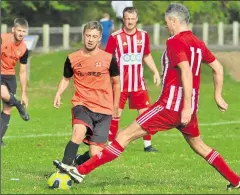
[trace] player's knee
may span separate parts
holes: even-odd
[[[75,131],[74,130],[72,137],[72,141],[74,141],[74,142],[79,144],[83,141],[84,137],[82,134]]]
[[[10,115],[12,110],[12,106],[10,106],[5,103],[4,103],[2,112],[8,115]]]
[[[4,100],[8,98],[9,98],[9,92],[6,86],[5,85],[1,85],[1,98]]]

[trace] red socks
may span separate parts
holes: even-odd
[[[108,162],[112,161],[118,157],[124,150],[120,144],[115,140],[111,144],[104,148],[103,150],[81,165],[77,167],[78,170],[80,174],[85,175],[89,173],[95,169],[96,168]]]
[[[153,137],[149,134],[145,136],[144,135],[143,140],[150,141],[151,141],[151,137]]]
[[[220,174],[234,186],[236,186],[238,185],[240,180],[238,175],[235,174],[229,167],[224,160],[217,151],[213,150],[212,150],[205,159],[206,160],[207,160],[209,164],[213,166]]]
[[[117,118],[113,118],[111,121],[111,123],[110,127],[108,140],[111,141],[113,141],[115,139],[119,126],[120,117],[115,117]]]

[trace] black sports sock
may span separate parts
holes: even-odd
[[[76,160],[75,158],[75,163],[78,165],[80,165],[84,163],[85,162],[90,159],[89,151],[86,151],[83,155],[79,155],[77,158]]]
[[[8,102],[5,102],[11,106],[16,106],[17,107],[21,106],[21,102],[18,100],[16,98],[11,92],[10,94],[10,98]]]
[[[64,153],[64,156],[62,160],[63,163],[68,165],[72,165],[78,150],[79,146],[80,145],[73,142],[70,140],[66,146]]]
[[[10,119],[10,115],[6,114],[3,112],[1,114],[1,120],[0,125],[1,123],[0,128],[0,139],[1,139],[0,141],[2,141],[2,139],[6,132],[7,131]]]

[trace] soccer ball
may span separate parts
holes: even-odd
[[[68,190],[70,189],[72,185],[72,181],[69,175],[65,173],[56,172],[52,174],[51,175],[48,180],[48,184],[49,188],[55,189],[59,189]]]

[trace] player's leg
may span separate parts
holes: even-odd
[[[3,138],[8,128],[11,115],[12,108],[13,107],[6,104],[3,101],[3,109],[1,113],[1,117],[0,132],[0,136],[1,146],[3,146],[6,144],[3,142]]]
[[[116,139],[111,144],[106,147],[100,152],[89,159],[89,160],[77,167],[78,173],[83,177],[92,171],[96,168],[104,164],[114,160],[120,156],[120,155],[124,150],[129,143],[130,142],[134,140],[144,136],[148,134],[144,129],[142,129],[140,125],[135,121],[130,125],[130,126],[125,129],[118,132]]]
[[[198,124],[196,115],[193,115],[193,119],[192,120],[187,127],[179,129],[183,132],[183,135],[185,139],[193,150],[194,151],[203,158],[221,174],[224,178],[230,182],[230,186],[236,187],[240,187],[240,178],[237,174],[232,171],[223,158],[218,152],[204,143],[199,134]]]
[[[79,106],[72,107],[72,124],[73,128],[72,137],[67,144],[65,148],[64,153],[62,160],[62,163],[69,166],[73,164],[74,162],[75,156],[76,158],[77,153],[80,143],[82,143],[87,133],[87,131],[91,131],[92,128],[93,130],[93,124],[92,120],[89,116],[88,114],[89,110],[86,107],[77,105]],[[57,168],[61,169],[61,162],[55,159],[54,164]]]
[[[111,144],[106,147],[99,153],[91,158],[87,161],[81,165],[76,168],[78,172],[74,171],[75,174],[79,175],[75,177],[78,179],[78,182],[81,182],[85,176],[96,168],[119,157],[129,143],[134,140],[144,136],[148,134],[154,134],[161,129],[163,131],[168,130],[176,126],[180,121],[178,116],[176,117],[174,112],[169,111],[157,103],[152,105],[148,110],[141,115],[129,126],[123,130],[118,133],[116,139]],[[71,176],[74,177],[74,175]]]
[[[2,75],[1,78],[2,80],[0,81],[4,84],[1,84],[1,97],[2,101],[10,106],[15,106],[17,109],[19,113],[23,120],[28,121],[29,119],[29,115],[26,111],[24,107],[19,100],[17,100],[15,96],[17,87],[16,81],[16,77],[13,75]]]
[[[132,92],[131,93],[129,100],[129,108],[132,109],[137,109],[139,114],[139,115],[146,111],[150,106],[150,100],[147,89],[142,91]],[[147,135],[143,137],[144,145],[144,151],[147,152],[157,152],[157,151],[152,145],[152,141],[151,143],[152,137],[149,133],[148,135]]]
[[[85,143],[89,145],[89,151],[86,152],[82,155],[77,155],[75,159],[75,164],[78,165],[79,165],[85,162],[91,158],[89,157],[91,157],[97,154],[104,148],[106,143],[108,139],[108,135],[109,131],[108,130],[111,122],[112,116],[103,114],[96,113],[92,113],[92,117],[94,120],[94,128],[91,135],[87,136],[86,137],[84,140]]]
[[[108,140],[109,140],[109,144],[114,140],[117,134],[119,127],[120,118],[126,102],[129,94],[128,92],[121,92],[120,96],[119,109],[119,116],[117,117],[112,119],[111,122],[109,131],[109,135]]]
[[[144,151],[147,152],[158,152],[158,150],[156,150],[152,145],[152,141],[151,143],[152,137],[153,136],[149,134],[143,137],[144,145]],[[140,109],[138,110],[139,114],[139,115],[146,111],[148,109],[146,108],[142,108],[144,109]]]
[[[10,97],[10,92],[9,92],[11,89],[14,94],[16,93],[16,85],[10,84],[11,88],[8,87],[9,83],[9,79],[12,77],[9,78],[5,76],[1,75],[1,97],[3,108],[3,109],[1,112],[1,117],[0,132],[0,136],[1,146],[3,146],[5,145],[3,141],[3,137],[5,134],[8,128],[11,114],[12,108],[12,106],[7,103],[9,101]]]

